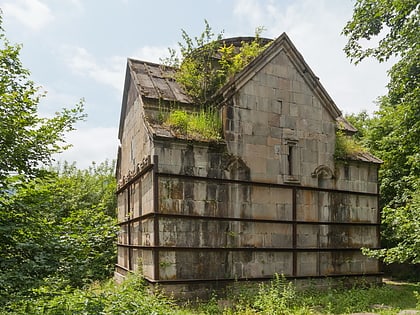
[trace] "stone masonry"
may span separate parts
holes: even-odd
[[[224,86],[218,93],[220,115],[223,125],[223,141],[216,142],[200,141],[175,134],[156,120],[162,111],[174,104],[189,111],[194,110],[194,104],[173,79],[174,69],[138,60],[128,60],[119,132],[120,146],[117,165],[119,222],[121,227],[118,243],[118,259],[116,274],[122,276],[140,268],[148,281],[184,297],[194,296],[236,280],[269,280],[277,273],[296,279],[334,277],[367,278],[377,282],[381,275],[378,262],[361,254],[360,247],[379,248],[379,222],[377,171],[381,161],[366,152],[354,155],[345,160],[336,160],[334,156],[336,131],[340,128],[349,135],[356,131],[345,119],[286,34],[282,34],[260,55]],[[229,39],[236,43],[247,38]]]

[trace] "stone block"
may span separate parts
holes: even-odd
[[[252,130],[252,134],[256,136],[261,136],[265,138],[262,143],[265,144],[266,144],[267,138],[269,136],[269,132],[270,132],[269,126],[267,126],[267,122],[266,124],[254,124]]]
[[[281,126],[280,128],[274,127],[269,127],[270,132],[269,133],[269,137],[270,137],[274,139],[279,139],[276,141],[281,141],[283,133]],[[282,117],[280,117],[280,124],[282,126],[284,126],[281,121],[282,121]]]
[[[250,157],[246,156],[246,163],[251,166],[251,176],[255,181],[259,176],[257,175],[259,175],[264,179],[268,174],[266,173],[267,167],[267,161],[265,157],[252,156]]]
[[[270,107],[269,112],[273,114],[284,114],[283,111],[283,101],[280,99],[273,99],[275,100],[270,100]],[[277,95],[277,92],[276,93]]]
[[[309,252],[301,252],[297,253],[297,276],[313,276],[318,274],[317,269],[317,253]]]
[[[280,114],[274,114],[274,113],[269,116],[268,125],[270,127],[281,127],[280,122]],[[267,129],[268,129],[267,125],[266,128]]]
[[[297,247],[300,248],[316,248],[318,247],[319,227],[316,225],[297,225]]]
[[[280,173],[280,167],[279,160],[275,159],[269,159],[271,160],[267,160],[267,166],[266,173],[269,174],[276,175]]]
[[[292,243],[292,229],[291,225],[288,226],[283,228],[283,233],[273,233],[267,236],[267,238],[271,238],[270,243],[270,245],[274,247],[287,248],[292,248],[293,244]]]
[[[253,186],[251,192],[251,197],[252,203],[261,204],[265,204],[271,197],[271,193],[269,187],[259,186]]]
[[[258,111],[271,113],[272,107],[271,108],[272,98],[264,97],[259,97],[256,103],[257,105],[257,109]]]
[[[240,247],[241,247],[259,248],[267,246],[264,243],[264,235],[256,234],[247,234],[243,233],[245,234],[238,235],[238,242]]]

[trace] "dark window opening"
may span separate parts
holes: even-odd
[[[293,175],[293,145],[289,145],[288,148],[288,154],[287,158],[288,162],[288,175]]]
[[[344,165],[344,175],[345,179],[348,179],[346,180],[350,179],[350,172],[349,165]]]

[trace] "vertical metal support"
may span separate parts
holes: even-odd
[[[293,258],[293,267],[292,274],[293,276],[297,276],[297,250],[296,252],[297,246],[297,222],[296,224],[297,217],[297,188],[293,186],[292,193],[292,238]]]
[[[376,228],[377,240],[377,247],[381,247],[381,229],[380,231],[381,225],[382,211],[380,203],[380,194],[379,175],[379,165],[376,169],[376,174],[377,190],[376,188],[377,196],[377,215],[376,224],[377,224]],[[378,262],[379,266],[378,267],[378,272],[382,272],[383,267],[382,269],[383,264],[380,262]]]
[[[159,220],[158,216],[159,208],[159,198],[158,193],[159,195],[158,160],[158,156],[154,154],[153,159],[152,181],[153,189],[153,216],[154,224],[153,222],[154,236],[153,262],[154,266],[154,280],[160,280],[159,263],[159,248],[160,244],[159,235]]]
[[[127,188],[127,198],[128,210],[127,214],[129,214],[129,220],[131,217],[130,211],[131,205],[131,186],[130,184]],[[132,256],[133,247],[132,249],[129,245],[128,250],[128,268],[131,272],[133,270],[132,265]],[[130,245],[131,245],[131,223],[128,223],[127,226],[127,244]]]
[[[143,214],[143,208],[142,203],[143,197],[142,199],[143,188],[142,184],[143,186],[142,180],[143,176],[139,178],[138,185],[138,212],[139,216],[142,216]]]

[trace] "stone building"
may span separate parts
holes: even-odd
[[[379,248],[378,169],[381,161],[367,152],[357,152],[340,161],[334,158],[337,128],[350,135],[357,131],[343,118],[342,114],[286,34],[282,34],[265,50],[227,83],[217,94],[223,128],[223,141],[206,141],[176,134],[159,122],[159,117],[174,105],[187,111],[194,111],[197,107],[172,77],[175,69],[144,61],[128,59],[119,130],[120,145],[117,164],[119,224],[121,228],[118,241],[118,261],[115,275],[123,276],[129,271],[141,269],[147,281],[185,296],[196,295],[206,289],[219,287],[235,280],[270,280],[275,273],[298,279],[345,276],[354,279],[361,277],[375,281],[380,279],[379,263],[361,254],[360,247]],[[234,44],[250,38],[234,38],[227,41]]]

